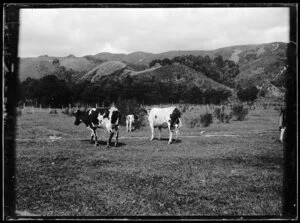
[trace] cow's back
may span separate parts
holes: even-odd
[[[169,119],[170,121],[170,116],[176,107],[170,107],[166,108],[152,108],[149,113],[148,120],[149,118],[149,122],[152,122],[154,126],[158,126],[168,122]]]

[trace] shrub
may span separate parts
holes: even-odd
[[[232,117],[232,113],[229,113],[229,114],[225,112],[225,108],[223,105],[222,108],[215,108],[214,113],[214,117],[220,121],[220,122],[225,123],[229,123],[229,122]]]
[[[228,114],[224,114],[224,119],[225,123],[229,123],[229,122],[232,118],[233,117],[233,113],[231,112]]]
[[[234,116],[237,121],[240,121],[245,120],[246,117],[248,113],[248,109],[244,108],[243,104],[237,104],[233,106],[232,109],[232,116]]]
[[[205,114],[201,115],[200,116],[200,121],[203,127],[208,127],[211,123],[212,125],[213,119],[213,118],[212,114],[211,114],[207,112]]]
[[[219,120],[219,121],[224,122],[224,112],[220,109],[222,108],[218,108],[218,107],[214,109],[214,117]]]
[[[185,121],[188,127],[191,128],[197,127],[200,126],[200,118],[193,118],[189,119],[185,119]]]
[[[50,113],[51,114],[57,114],[57,110],[56,109],[50,110],[49,114]]]

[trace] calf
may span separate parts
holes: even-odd
[[[171,144],[172,140],[173,131],[175,130],[176,136],[176,141],[177,141],[179,130],[182,124],[180,119],[181,115],[180,110],[175,107],[169,107],[167,108],[153,108],[149,111],[146,112],[148,112],[148,116],[149,124],[151,129],[152,135],[150,140],[154,140],[154,128],[158,128],[159,130],[159,140],[161,137],[161,129],[164,128],[168,128],[169,132],[169,139],[168,144]]]
[[[286,129],[286,111],[285,109],[281,109],[279,117],[279,126],[280,136],[279,138],[280,142],[283,142],[284,137]]]
[[[118,109],[114,107],[109,107],[111,108],[93,108],[83,112],[84,111],[76,110],[78,111],[74,114],[75,116],[75,120],[74,124],[78,126],[82,121],[90,131],[91,129],[91,143],[93,143],[94,138],[95,140],[95,145],[97,145],[97,138],[96,129],[99,128],[104,128],[108,131],[109,135],[109,137],[107,143],[107,147],[111,146],[110,145],[111,140],[114,134],[116,134],[116,138],[115,145],[116,147],[118,143],[119,129],[119,124],[121,116],[121,115]]]
[[[131,115],[127,115],[126,118],[126,131],[129,132],[129,131],[131,132],[133,128],[134,130],[135,126],[134,126],[136,121],[138,120],[138,116],[137,115],[129,114]]]

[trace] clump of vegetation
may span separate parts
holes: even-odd
[[[231,119],[233,115],[231,111],[229,114],[225,112],[225,108],[223,105],[222,108],[215,108],[214,113],[214,117],[220,121],[220,122],[225,123],[229,123],[229,122]]]
[[[146,114],[141,108],[140,104],[135,100],[123,100],[119,99],[116,104],[117,109],[118,108],[122,115],[120,123],[122,124],[120,125],[125,125],[126,123],[126,116],[130,114],[136,115],[138,116],[138,120],[135,120],[134,126],[137,130],[138,129],[146,124],[144,120]]]
[[[210,113],[206,112],[205,114],[201,115],[200,116],[200,123],[201,123],[203,127],[207,127],[211,124],[213,123],[213,115]]]
[[[51,109],[49,113],[52,114],[57,114],[57,110],[56,109],[52,109],[52,111]]]
[[[234,116],[237,121],[241,121],[245,120],[245,119],[248,114],[248,109],[244,108],[243,104],[235,104],[237,105],[233,105],[232,110],[232,116]]]
[[[224,122],[224,110],[222,106],[222,109],[218,107],[216,109],[215,107],[214,113],[214,117],[219,120],[219,121]]]
[[[231,111],[229,114],[225,114],[224,117],[224,121],[225,123],[229,123],[229,122],[232,118],[233,117],[233,113]]]
[[[245,89],[241,89],[243,88],[238,89],[237,96],[239,99],[239,100],[243,101],[252,102],[256,99],[257,99],[259,91],[260,90],[255,87],[256,86],[252,86]]]
[[[185,121],[188,127],[191,128],[199,127],[200,125],[200,119],[198,116],[197,118],[185,119]]]

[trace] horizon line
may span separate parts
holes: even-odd
[[[208,50],[198,50],[200,49],[194,50],[181,50],[183,49],[175,50],[170,50],[157,53],[150,52],[144,51],[135,51],[128,53],[122,53],[114,52],[116,53],[105,51],[104,51],[94,54],[88,54],[81,56],[76,56],[73,54],[71,54],[71,53],[65,56],[50,56],[47,54],[40,55],[36,56],[17,56],[20,58],[27,58],[46,57],[70,57],[70,56],[78,58],[82,57],[91,56],[95,56],[95,55],[103,53],[114,54],[129,55],[135,53],[141,53],[158,54],[166,53],[170,52],[189,51],[213,51],[226,48],[243,46],[252,45],[259,45],[275,43],[283,43],[287,44],[290,42],[278,41],[274,41],[272,42],[260,43],[242,44],[226,46],[212,49]]]

